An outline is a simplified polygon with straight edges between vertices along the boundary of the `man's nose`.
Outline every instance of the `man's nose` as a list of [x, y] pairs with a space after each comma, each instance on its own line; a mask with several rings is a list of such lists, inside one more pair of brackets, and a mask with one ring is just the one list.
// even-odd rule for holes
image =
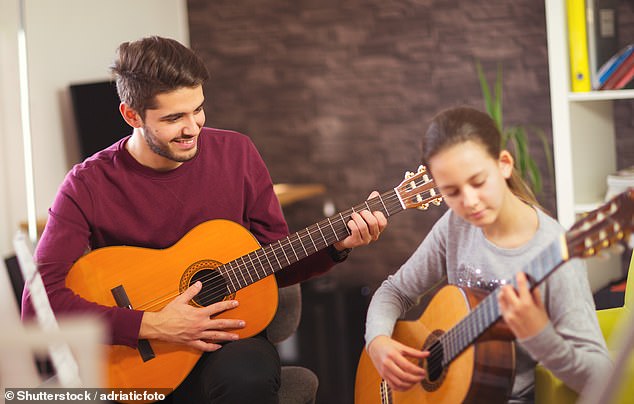
[[192, 116], [188, 116], [185, 123], [185, 127], [183, 129], [183, 134], [192, 136], [197, 135], [200, 130], [200, 126], [197, 121], [195, 116], [191, 115]]

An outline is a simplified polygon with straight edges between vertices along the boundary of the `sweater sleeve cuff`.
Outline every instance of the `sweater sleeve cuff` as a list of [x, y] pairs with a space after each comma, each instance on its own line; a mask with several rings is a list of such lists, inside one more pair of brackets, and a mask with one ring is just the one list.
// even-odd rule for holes
[[539, 355], [544, 352], [548, 352], [556, 344], [556, 340], [560, 337], [555, 330], [551, 322], [548, 323], [539, 333], [534, 336], [521, 339], [518, 339], [518, 343], [525, 349], [534, 360], [540, 361]]
[[112, 319], [112, 343], [116, 345], [125, 345], [133, 348], [137, 347], [140, 328], [143, 315], [143, 311], [124, 309], [118, 309], [120, 310], [115, 310]]

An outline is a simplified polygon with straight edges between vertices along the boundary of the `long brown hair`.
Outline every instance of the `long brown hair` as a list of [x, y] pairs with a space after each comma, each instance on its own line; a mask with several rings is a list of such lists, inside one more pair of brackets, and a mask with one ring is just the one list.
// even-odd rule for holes
[[[501, 147], [501, 134], [494, 120], [487, 114], [473, 108], [463, 106], [446, 109], [434, 116], [424, 136], [422, 145], [423, 153], [423, 162], [427, 165], [432, 157], [442, 151], [454, 145], [468, 141], [473, 141], [481, 144], [490, 156], [496, 160], [500, 157]], [[518, 198], [531, 205], [541, 207], [534, 194], [513, 166], [512, 174], [506, 181], [510, 189]]]

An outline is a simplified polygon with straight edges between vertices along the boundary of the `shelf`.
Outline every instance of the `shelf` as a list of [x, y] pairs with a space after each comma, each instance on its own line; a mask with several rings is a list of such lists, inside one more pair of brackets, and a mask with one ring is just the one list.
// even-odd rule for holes
[[580, 102], [589, 101], [603, 101], [607, 100], [628, 99], [634, 99], [634, 90], [629, 89], [625, 90], [603, 90], [587, 92], [569, 92], [568, 97], [569, 101], [576, 101]]
[[574, 208], [575, 214], [581, 214], [589, 212], [596, 209], [602, 205], [604, 201], [596, 201], [598, 202], [588, 203], [579, 203], [575, 204]]

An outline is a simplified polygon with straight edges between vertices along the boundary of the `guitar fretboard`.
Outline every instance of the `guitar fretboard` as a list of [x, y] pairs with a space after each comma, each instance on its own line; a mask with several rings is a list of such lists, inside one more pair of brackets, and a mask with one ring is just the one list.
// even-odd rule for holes
[[325, 219], [291, 235], [225, 264], [218, 268], [221, 274], [225, 277], [228, 291], [233, 293], [278, 271], [332, 244], [342, 240], [350, 234], [347, 224], [354, 212], [359, 212], [363, 210], [380, 211], [387, 217], [405, 209], [395, 190], [391, 190], [375, 198], [370, 199], [348, 210]]
[[[438, 338], [443, 347], [442, 367], [445, 367], [470, 345], [499, 319], [501, 315], [497, 300], [499, 292], [499, 287], [487, 296], [466, 316], [457, 324]], [[535, 287], [541, 283], [567, 260], [567, 254], [562, 251], [562, 241], [558, 238], [532, 260], [521, 270], [531, 278], [531, 286]], [[506, 282], [516, 286], [515, 276]]]

